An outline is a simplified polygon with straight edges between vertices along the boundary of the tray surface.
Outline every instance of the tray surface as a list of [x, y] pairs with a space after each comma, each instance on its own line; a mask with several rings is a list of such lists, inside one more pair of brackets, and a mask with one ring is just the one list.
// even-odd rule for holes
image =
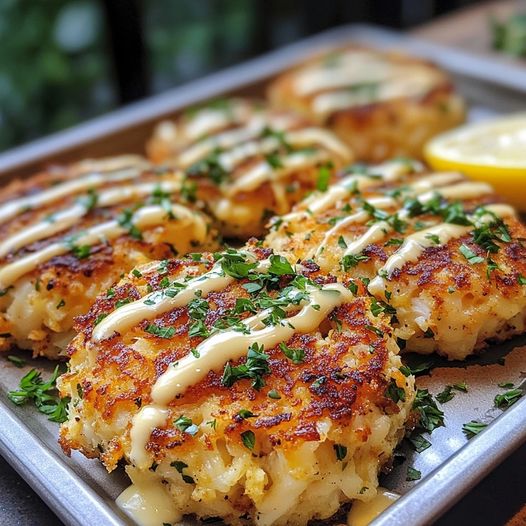
[[[488, 62], [465, 54], [418, 41], [392, 32], [366, 26], [348, 26], [331, 31], [222, 72], [67, 131], [0, 155], [0, 177], [5, 181], [20, 174], [28, 173], [51, 160], [63, 161], [79, 155], [93, 156], [126, 151], [139, 151], [154, 122], [164, 116], [173, 114], [189, 104], [225, 93], [261, 94], [264, 81], [323, 46], [337, 46], [352, 41], [407, 50], [435, 60], [454, 75], [460, 91], [471, 103], [470, 120], [480, 120], [502, 112], [523, 108], [526, 95], [526, 79], [512, 69], [488, 67]], [[460, 364], [442, 362], [429, 374], [418, 378], [418, 386], [437, 394], [446, 385], [465, 381], [469, 385], [466, 393], [458, 392], [454, 398], [442, 406], [446, 419], [446, 426], [435, 430], [430, 438], [433, 446], [419, 454], [402, 449], [408, 459], [381, 480], [383, 486], [405, 495], [375, 521], [375, 525], [405, 524], [418, 525], [429, 524], [459, 499], [487, 473], [526, 440], [526, 399], [520, 400], [505, 413], [493, 407], [494, 396], [504, 391], [496, 384], [507, 381], [517, 385], [526, 377], [526, 337], [519, 337]], [[128, 483], [122, 469], [108, 475], [100, 463], [74, 452], [70, 460], [62, 454], [57, 442], [57, 426], [31, 407], [16, 407], [6, 398], [6, 392], [17, 387], [19, 379], [32, 367], [43, 370], [44, 377], [50, 375], [55, 365], [45, 360], [29, 360], [25, 368], [19, 369], [0, 357], [0, 452], [45, 500], [65, 524], [90, 526], [96, 524], [121, 525], [129, 523], [113, 502]], [[499, 421], [467, 443], [461, 426], [472, 419], [488, 423], [495, 419]], [[422, 471], [422, 481], [406, 482], [407, 465]]]

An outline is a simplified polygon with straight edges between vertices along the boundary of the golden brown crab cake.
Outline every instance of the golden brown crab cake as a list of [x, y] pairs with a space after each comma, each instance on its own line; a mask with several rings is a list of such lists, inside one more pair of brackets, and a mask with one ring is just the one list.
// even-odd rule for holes
[[68, 167], [57, 167], [31, 178], [13, 182], [0, 195], [0, 348], [6, 349], [13, 345], [32, 350], [34, 354], [55, 358], [65, 347], [71, 337], [74, 317], [86, 312], [101, 290], [105, 290], [133, 267], [154, 260], [163, 259], [204, 247], [216, 247], [216, 241], [208, 217], [180, 199], [181, 181], [173, 171], [156, 168], [140, 157], [124, 156], [115, 158], [84, 162]]
[[[398, 441], [402, 438], [414, 397], [414, 378], [402, 375], [398, 349], [387, 316], [373, 313], [363, 285], [353, 293], [344, 283], [310, 265], [293, 268], [285, 258], [251, 245], [244, 250], [147, 265], [123, 279], [109, 294], [101, 295], [88, 314], [78, 319], [78, 335], [69, 346], [70, 370], [59, 381], [61, 395], [71, 397], [69, 417], [61, 429], [61, 444], [66, 452], [76, 448], [89, 457], [100, 457], [110, 471], [124, 458], [134, 485], [119, 498], [120, 506], [133, 516], [137, 502], [151, 511], [154, 498], [165, 512], [154, 517], [160, 522], [175, 523], [184, 514], [194, 514], [201, 518], [219, 517], [234, 525], [245, 519], [261, 525], [304, 524], [311, 518], [329, 518], [346, 500], [370, 500], [377, 492], [379, 470], [388, 462]], [[118, 302], [130, 300], [134, 301], [117, 309]]]
[[313, 194], [289, 215], [274, 219], [272, 228], [264, 243], [293, 261], [312, 260], [324, 271], [369, 282], [368, 290], [380, 302], [376, 308], [396, 314], [396, 334], [407, 342], [408, 350], [426, 353], [436, 351], [452, 359], [463, 359], [492, 340], [503, 340], [524, 331], [526, 307], [526, 249], [523, 244], [526, 232], [512, 208], [502, 204], [489, 185], [466, 180], [461, 174], [448, 172], [420, 175], [394, 175], [396, 163], [387, 163], [382, 166], [370, 168], [369, 173], [351, 174], [324, 193]]
[[185, 173], [187, 186], [196, 188], [197, 196], [205, 202], [217, 220], [224, 236], [244, 239], [263, 233], [265, 224], [271, 215], [285, 213], [308, 192], [317, 186], [325, 187], [335, 171], [353, 160], [351, 150], [329, 131], [315, 126], [290, 111], [270, 110], [261, 103], [240, 99], [231, 99], [208, 105], [183, 116], [176, 122], [163, 122], [157, 128], [147, 148], [153, 161], [174, 164]]
[[422, 147], [428, 139], [440, 132], [460, 124], [465, 119], [465, 108], [462, 99], [456, 94], [451, 80], [446, 73], [427, 61], [397, 53], [351, 46], [344, 49], [330, 51], [284, 74], [272, 83], [268, 91], [269, 99], [275, 106], [293, 109], [319, 124], [327, 126], [348, 143], [359, 160], [378, 162], [397, 155], [422, 157]]

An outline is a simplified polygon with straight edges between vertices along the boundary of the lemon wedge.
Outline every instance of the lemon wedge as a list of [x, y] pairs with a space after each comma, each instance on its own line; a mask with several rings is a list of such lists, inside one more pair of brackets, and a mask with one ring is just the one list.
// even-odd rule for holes
[[471, 178], [490, 183], [496, 191], [521, 211], [526, 211], [526, 113], [520, 113], [481, 123], [469, 124], [440, 135], [428, 142], [424, 150], [424, 155], [430, 166], [436, 170], [451, 170], [460, 171]]

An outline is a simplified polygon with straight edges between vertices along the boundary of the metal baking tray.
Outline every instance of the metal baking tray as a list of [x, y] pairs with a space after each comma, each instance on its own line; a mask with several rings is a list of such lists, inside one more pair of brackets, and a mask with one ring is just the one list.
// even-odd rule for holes
[[[68, 130], [0, 154], [0, 182], [32, 173], [52, 162], [66, 162], [80, 158], [143, 151], [145, 141], [159, 119], [175, 115], [186, 107], [211, 98], [227, 94], [262, 96], [267, 82], [275, 75], [321, 49], [359, 42], [374, 46], [401, 49], [432, 59], [452, 74], [460, 91], [470, 103], [470, 120], [476, 120], [500, 113], [523, 109], [526, 104], [526, 72], [507, 64], [496, 64], [489, 60], [411, 38], [406, 35], [370, 26], [350, 25], [329, 31], [127, 107]], [[401, 494], [401, 498], [374, 522], [374, 526], [398, 524], [425, 525], [434, 521], [526, 440], [526, 396], [505, 412], [493, 408], [493, 397], [503, 390], [496, 385], [504, 381], [518, 385], [526, 376], [526, 336], [491, 348], [478, 357], [457, 364], [443, 362], [428, 375], [419, 377], [417, 384], [436, 394], [447, 384], [467, 381], [468, 393], [459, 393], [443, 407], [447, 426], [436, 429], [430, 438], [432, 447], [419, 454], [408, 453], [407, 461], [381, 480], [382, 485]], [[113, 500], [128, 485], [123, 469], [108, 475], [98, 461], [87, 459], [75, 452], [70, 459], [63, 455], [57, 443], [58, 427], [31, 407], [16, 407], [7, 399], [6, 392], [17, 387], [19, 379], [33, 366], [50, 375], [55, 365], [45, 360], [30, 360], [21, 370], [0, 357], [0, 452], [46, 502], [65, 524], [84, 526], [129, 524], [129, 520], [118, 509]], [[468, 442], [462, 432], [462, 424], [473, 419], [493, 423], [483, 432]], [[405, 481], [408, 464], [423, 472], [418, 483]]]

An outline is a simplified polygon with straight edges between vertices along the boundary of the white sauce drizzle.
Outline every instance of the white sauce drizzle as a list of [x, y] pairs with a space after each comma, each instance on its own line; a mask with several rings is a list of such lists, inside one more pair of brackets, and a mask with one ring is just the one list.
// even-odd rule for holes
[[[382, 294], [385, 290], [385, 280], [389, 278], [395, 270], [403, 268], [406, 263], [417, 260], [426, 249], [433, 246], [441, 246], [447, 244], [450, 240], [459, 238], [473, 230], [473, 226], [465, 226], [443, 223], [439, 224], [412, 234], [406, 238], [400, 248], [392, 255], [388, 259], [382, 268], [378, 271], [378, 275], [371, 281], [368, 287], [369, 292], [376, 296]], [[503, 217], [516, 215], [514, 209], [506, 205], [489, 205], [484, 208], [490, 213], [478, 219], [481, 223], [494, 221], [493, 214]], [[435, 242], [438, 237], [438, 243]]]
[[25, 210], [39, 208], [65, 197], [82, 192], [111, 183], [134, 179], [140, 176], [142, 172], [140, 167], [135, 167], [124, 168], [112, 173], [95, 173], [77, 179], [64, 182], [42, 191], [37, 194], [23, 197], [15, 199], [0, 205], [0, 224], [4, 223]]
[[[393, 231], [393, 227], [387, 221], [379, 221], [371, 226], [361, 237], [350, 243], [344, 253], [344, 256], [360, 254], [369, 244], [376, 243], [385, 238], [389, 233]], [[440, 188], [438, 193], [444, 198], [469, 199], [479, 197], [486, 194], [493, 193], [493, 189], [488, 185], [484, 183], [479, 183], [467, 182], [455, 185], [447, 186]], [[435, 190], [420, 195], [416, 198], [423, 204], [433, 199], [436, 194]], [[398, 213], [399, 220], [406, 220], [409, 216], [409, 212], [404, 209]]]
[[[60, 242], [53, 243], [43, 249], [21, 258], [14, 262], [7, 265], [0, 269], [0, 287], [5, 288], [13, 284], [22, 276], [32, 271], [42, 264], [57, 256], [67, 253], [71, 250], [70, 244], [65, 240]], [[117, 238], [127, 233], [127, 229], [120, 225], [116, 219], [93, 226], [85, 230], [73, 240], [76, 246], [91, 245]], [[167, 214], [166, 210], [160, 206], [145, 206], [134, 213], [131, 223], [140, 229], [147, 229], [165, 223]], [[206, 238], [207, 227], [203, 218], [186, 207], [173, 204], [172, 211], [181, 226], [190, 224], [194, 226], [196, 239], [203, 242]]]
[[228, 107], [222, 108], [205, 107], [196, 112], [195, 116], [190, 117], [185, 123], [183, 131], [187, 138], [192, 141], [197, 140], [215, 131], [226, 127], [231, 124], [244, 121], [252, 111], [250, 106], [242, 101], [237, 100], [228, 102]]
[[145, 296], [140, 300], [125, 305], [107, 316], [95, 327], [92, 337], [93, 341], [100, 341], [113, 336], [116, 332], [121, 334], [142, 321], [152, 319], [173, 309], [186, 306], [195, 296], [196, 292], [201, 291], [203, 297], [207, 296], [210, 292], [222, 290], [235, 280], [231, 276], [225, 275], [219, 265], [215, 265], [210, 271], [185, 283], [185, 288], [180, 290], [176, 296], [172, 297], [167, 296], [161, 291], [153, 292]]
[[348, 197], [354, 190], [362, 191], [368, 188], [373, 188], [391, 182], [396, 182], [404, 175], [411, 172], [413, 168], [408, 166], [408, 163], [396, 161], [392, 161], [371, 168], [370, 172], [381, 177], [376, 178], [361, 174], [352, 174], [346, 177], [336, 184], [330, 186], [326, 192], [318, 192], [314, 193], [303, 201], [300, 206], [305, 209], [292, 212], [282, 217], [283, 222], [286, 223], [314, 214], [318, 214], [323, 212], [334, 206], [337, 202]]
[[366, 501], [354, 501], [348, 515], [347, 522], [347, 526], [367, 526], [393, 503], [400, 498], [400, 495], [394, 492], [388, 491], [387, 489], [378, 487], [376, 496], [372, 500]]
[[254, 191], [267, 181], [276, 181], [285, 178], [292, 172], [312, 166], [329, 159], [328, 153], [321, 149], [320, 151], [310, 152], [299, 151], [280, 157], [281, 166], [278, 168], [274, 168], [265, 161], [259, 163], [247, 171], [232, 183], [225, 189], [225, 194], [230, 197], [242, 192], [247, 192]]
[[442, 80], [442, 74], [423, 64], [405, 63], [390, 59], [380, 54], [357, 50], [339, 53], [331, 65], [322, 62], [301, 71], [293, 81], [293, 88], [296, 94], [303, 97], [311, 97], [310, 104], [315, 113], [323, 116], [338, 110], [401, 97], [421, 96], [428, 92]]
[[197, 346], [198, 358], [190, 354], [169, 367], [157, 380], [152, 389], [151, 404], [144, 407], [134, 417], [130, 434], [131, 440], [130, 458], [133, 464], [143, 470], [151, 464], [150, 456], [145, 448], [151, 433], [167, 419], [168, 404], [178, 395], [183, 393], [189, 387], [202, 380], [210, 370], [219, 371], [228, 361], [240, 359], [246, 352], [249, 346], [256, 343], [267, 349], [273, 348], [281, 342], [287, 341], [296, 333], [307, 333], [315, 330], [333, 309], [353, 299], [352, 293], [340, 283], [325, 285], [320, 289], [307, 285], [309, 301], [303, 304], [299, 312], [274, 326], [266, 326], [261, 322], [269, 313], [265, 311], [246, 319], [242, 322], [251, 330], [248, 334], [243, 334], [238, 331], [228, 330], [214, 334]]
[[289, 115], [275, 116], [271, 116], [263, 114], [254, 114], [244, 126], [222, 132], [202, 140], [190, 146], [181, 153], [178, 158], [178, 162], [182, 168], [186, 168], [207, 156], [217, 148], [224, 150], [231, 149], [244, 142], [253, 140], [261, 136], [263, 129], [267, 126], [278, 131], [286, 131], [298, 123], [297, 117]]
[[[6, 256], [9, 252], [14, 251], [35, 242], [49, 237], [65, 230], [75, 225], [88, 213], [89, 209], [81, 203], [76, 203], [71, 208], [52, 214], [51, 218], [29, 226], [7, 238], [0, 245], [0, 258]], [[148, 183], [132, 186], [124, 186], [110, 189], [100, 193], [97, 197], [96, 208], [108, 207], [137, 198], [152, 194], [157, 188], [165, 193], [174, 193], [180, 189], [180, 183], [175, 181], [166, 181], [159, 183]]]
[[[324, 256], [326, 247], [330, 240], [342, 230], [353, 224], [362, 224], [366, 222], [371, 218], [370, 214], [363, 210], [361, 210], [339, 221], [334, 227], [327, 231], [316, 251], [314, 257], [322, 264], [326, 261]], [[458, 173], [452, 172], [450, 173], [439, 173], [423, 178], [408, 186], [405, 190], [408, 196], [413, 196], [455, 181], [464, 180], [463, 176]], [[371, 231], [367, 232], [360, 243], [351, 243], [347, 248], [344, 255], [360, 253], [367, 245], [383, 238], [382, 232], [391, 227], [387, 223], [381, 222], [377, 228], [373, 226]], [[388, 197], [376, 197], [368, 199], [368, 203], [379, 209], [385, 209], [396, 206], [397, 203], [395, 199]], [[421, 202], [431, 199], [435, 193], [429, 193], [420, 197]], [[452, 187], [446, 186], [444, 188], [447, 194]], [[400, 214], [401, 220], [408, 215], [405, 213]]]

